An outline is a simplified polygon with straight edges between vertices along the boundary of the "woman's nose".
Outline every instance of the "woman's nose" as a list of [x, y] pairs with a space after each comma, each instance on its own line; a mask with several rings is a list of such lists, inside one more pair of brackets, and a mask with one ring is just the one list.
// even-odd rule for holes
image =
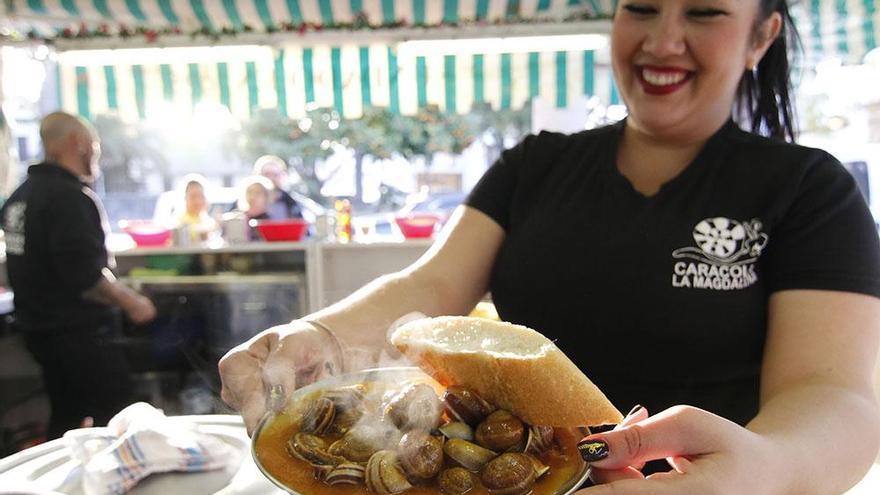
[[680, 20], [669, 15], [665, 15], [658, 19], [651, 25], [643, 43], [643, 50], [657, 57], [664, 57], [683, 54], [686, 50], [685, 30]]

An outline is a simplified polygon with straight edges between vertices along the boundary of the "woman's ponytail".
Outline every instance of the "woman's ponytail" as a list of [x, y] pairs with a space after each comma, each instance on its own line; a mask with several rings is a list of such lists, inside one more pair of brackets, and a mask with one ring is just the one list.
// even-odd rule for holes
[[795, 141], [795, 118], [790, 75], [789, 49], [800, 47], [799, 37], [788, 8], [786, 0], [760, 0], [760, 13], [755, 29], [774, 12], [778, 12], [783, 20], [780, 32], [754, 70], [746, 71], [740, 81], [735, 102], [736, 114], [747, 120], [753, 132], [775, 138], [791, 141]]

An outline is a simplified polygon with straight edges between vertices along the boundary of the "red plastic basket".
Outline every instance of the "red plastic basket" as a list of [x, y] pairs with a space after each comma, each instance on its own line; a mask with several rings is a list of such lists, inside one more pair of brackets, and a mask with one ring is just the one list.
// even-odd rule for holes
[[284, 220], [259, 220], [252, 223], [264, 239], [271, 242], [284, 241], [297, 241], [301, 240], [309, 225], [307, 221], [299, 219], [286, 219]]
[[149, 221], [128, 221], [123, 229], [134, 241], [138, 247], [146, 247], [165, 246], [170, 242], [171, 236], [171, 231], [167, 228]]
[[404, 217], [397, 217], [395, 220], [401, 232], [405, 238], [427, 238], [432, 236], [437, 226], [441, 222], [438, 216], [430, 214], [417, 214]]

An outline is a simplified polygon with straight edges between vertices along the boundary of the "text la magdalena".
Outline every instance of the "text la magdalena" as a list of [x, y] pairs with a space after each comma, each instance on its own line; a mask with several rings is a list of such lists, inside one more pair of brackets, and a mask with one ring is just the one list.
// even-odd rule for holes
[[742, 222], [723, 217], [705, 218], [697, 223], [693, 230], [693, 236], [696, 246], [690, 246], [674, 250], [672, 254], [674, 259], [681, 260], [673, 263], [671, 284], [674, 288], [725, 291], [745, 289], [758, 281], [758, 274], [755, 265], [768, 240], [768, 236], [761, 232], [762, 224], [758, 219]]

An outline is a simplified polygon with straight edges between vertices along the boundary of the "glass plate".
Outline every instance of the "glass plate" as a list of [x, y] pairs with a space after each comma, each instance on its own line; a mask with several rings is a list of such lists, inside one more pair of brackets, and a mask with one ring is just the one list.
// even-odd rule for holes
[[[423, 381], [433, 382], [432, 378], [416, 367], [390, 367], [388, 368], [375, 368], [338, 376], [328, 380], [314, 383], [299, 389], [292, 394], [289, 403], [295, 403], [299, 399], [319, 390], [362, 383], [379, 382], [403, 383], [413, 381]], [[261, 420], [253, 433], [251, 450], [254, 461], [260, 471], [274, 484], [293, 495], [303, 495], [293, 489], [286, 486], [279, 480], [275, 479], [261, 463], [256, 451], [257, 440], [265, 427], [275, 416], [275, 412], [268, 412]], [[559, 488], [555, 495], [569, 495], [578, 489], [589, 477], [589, 466], [583, 461], [575, 474]], [[588, 434], [585, 429], [578, 429], [578, 434], [584, 437]]]

